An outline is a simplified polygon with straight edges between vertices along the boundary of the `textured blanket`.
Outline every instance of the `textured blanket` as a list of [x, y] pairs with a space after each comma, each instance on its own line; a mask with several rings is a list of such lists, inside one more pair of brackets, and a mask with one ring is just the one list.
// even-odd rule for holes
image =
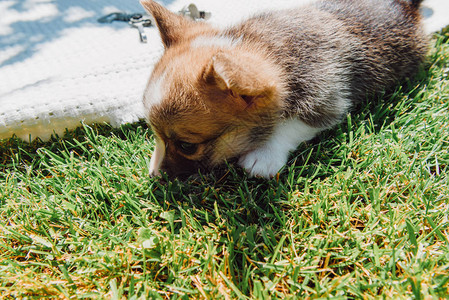
[[[141, 99], [143, 90], [153, 65], [162, 54], [163, 48], [155, 27], [145, 28], [149, 43], [141, 43], [137, 29], [124, 22], [114, 22], [110, 24], [99, 24], [97, 19], [111, 12], [124, 11], [129, 13], [144, 12], [137, 0], [1, 0], [0, 8], [0, 139], [15, 135], [26, 140], [38, 137], [44, 140], [49, 138], [53, 133], [61, 134], [67, 129], [72, 129], [80, 125], [80, 122], [108, 122], [113, 125], [136, 121], [143, 118]], [[207, 22], [220, 26], [225, 26], [263, 10], [290, 7], [310, 0], [248, 0], [244, 1], [236, 0], [219, 1], [205, 0], [168, 1], [164, 0], [163, 4], [173, 11], [178, 11], [191, 2], [195, 3], [199, 9], [211, 12], [212, 16]], [[437, 30], [449, 23], [449, 0], [425, 0], [423, 9], [428, 33]]]

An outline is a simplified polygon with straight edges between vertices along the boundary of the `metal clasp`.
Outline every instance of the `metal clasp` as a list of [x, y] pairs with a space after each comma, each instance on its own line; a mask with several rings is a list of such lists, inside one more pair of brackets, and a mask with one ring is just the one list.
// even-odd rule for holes
[[152, 20], [150, 16], [136, 15], [132, 17], [131, 17], [129, 21], [129, 24], [134, 27], [138, 29], [141, 42], [146, 43], [147, 43], [147, 38], [146, 34], [144, 30], [144, 27], [148, 27], [152, 25]]
[[188, 17], [195, 21], [202, 20], [208, 20], [211, 16], [211, 12], [199, 11], [196, 5], [192, 3], [192, 4], [189, 5], [184, 7], [178, 12], [180, 15]]

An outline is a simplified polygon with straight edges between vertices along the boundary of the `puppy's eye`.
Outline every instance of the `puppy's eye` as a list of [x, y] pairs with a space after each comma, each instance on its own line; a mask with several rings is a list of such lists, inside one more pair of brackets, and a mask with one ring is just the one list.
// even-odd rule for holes
[[196, 144], [185, 142], [179, 142], [178, 147], [182, 153], [187, 154], [185, 155], [190, 155], [194, 154], [197, 150], [198, 146], [198, 144]]

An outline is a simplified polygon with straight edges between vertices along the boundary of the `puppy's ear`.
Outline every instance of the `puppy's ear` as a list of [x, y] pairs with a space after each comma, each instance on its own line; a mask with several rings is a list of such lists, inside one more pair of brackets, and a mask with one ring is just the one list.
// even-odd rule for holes
[[234, 53], [218, 52], [212, 59], [206, 67], [203, 75], [203, 79], [208, 85], [212, 85], [224, 91], [228, 90], [232, 96], [246, 108], [256, 107], [266, 104], [267, 101], [272, 101], [280, 93], [282, 89], [279, 76], [279, 70], [274, 66], [261, 57], [247, 53]]
[[185, 29], [189, 27], [193, 26], [193, 21], [191, 21], [170, 11], [159, 4], [151, 0], [141, 0], [141, 4], [149, 14], [153, 16], [155, 20], [161, 36], [165, 48], [168, 48], [174, 44], [182, 40], [185, 33]]

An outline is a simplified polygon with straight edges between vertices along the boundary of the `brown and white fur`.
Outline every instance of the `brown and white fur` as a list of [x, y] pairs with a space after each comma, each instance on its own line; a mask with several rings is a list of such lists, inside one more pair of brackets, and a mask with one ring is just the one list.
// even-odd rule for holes
[[420, 0], [322, 0], [297, 9], [269, 12], [251, 18], [233, 27], [221, 30], [204, 23], [190, 21], [169, 11], [151, 0], [142, 0], [142, 4], [155, 18], [165, 49], [164, 55], [155, 66], [144, 94], [145, 113], [156, 138], [156, 147], [151, 160], [150, 173], [158, 176], [161, 170], [175, 177], [195, 173], [198, 169], [207, 170], [234, 158], [250, 175], [270, 178], [286, 164], [289, 155], [300, 143], [311, 139], [320, 132], [340, 122], [353, 104], [393, 86], [397, 81], [413, 75], [422, 61], [426, 52], [426, 39], [420, 21], [419, 9]]

